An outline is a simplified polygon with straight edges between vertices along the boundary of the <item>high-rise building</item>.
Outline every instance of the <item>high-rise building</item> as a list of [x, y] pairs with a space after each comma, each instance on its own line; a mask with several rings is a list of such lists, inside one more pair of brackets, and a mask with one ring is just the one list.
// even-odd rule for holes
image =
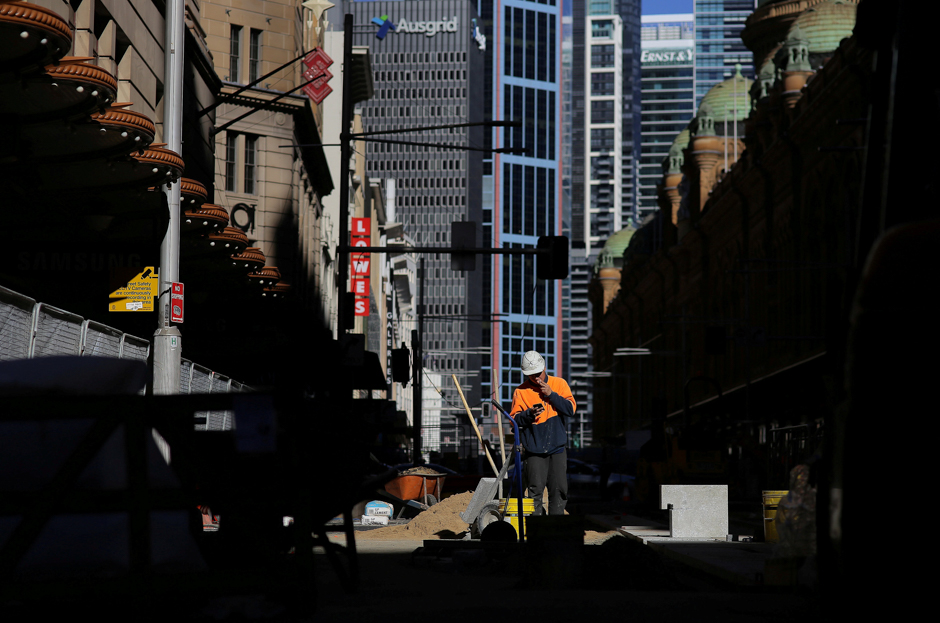
[[[468, 0], [445, 0], [437, 2], [408, 1], [350, 2], [345, 5], [355, 22], [354, 44], [370, 47], [375, 95], [365, 106], [363, 117], [365, 132], [389, 132], [366, 141], [368, 176], [395, 180], [395, 212], [418, 246], [451, 247], [451, 222], [458, 221], [482, 222], [481, 205], [482, 154], [478, 151], [438, 148], [429, 145], [483, 146], [483, 128], [441, 127], [483, 121], [484, 102], [484, 39], [472, 31], [477, 17], [473, 3]], [[480, 358], [481, 330], [484, 272], [478, 259], [476, 272], [452, 271], [450, 254], [424, 254], [425, 272], [423, 282], [425, 306], [423, 343], [426, 368], [448, 379], [452, 373], [458, 375], [472, 405], [480, 403]], [[467, 420], [459, 401], [442, 405], [440, 451], [474, 455], [476, 443], [462, 428]], [[437, 127], [437, 129], [402, 132], [409, 129]]]
[[694, 18], [692, 14], [642, 15], [642, 104], [642, 134], [639, 173], [639, 215], [641, 220], [657, 208], [656, 186], [662, 179], [661, 165], [677, 135], [687, 126], [694, 114], [694, 95], [693, 84], [694, 62]]
[[695, 0], [695, 73], [694, 77], [695, 103], [697, 107], [706, 93], [715, 85], [734, 75], [736, 64], [740, 64], [742, 75], [746, 77], [753, 77], [754, 73], [752, 53], [743, 43], [741, 36], [747, 17], [752, 13], [758, 4], [758, 0]]
[[[498, 3], [488, 0], [477, 0], [482, 29], [488, 38], [486, 60], [487, 85], [484, 90], [487, 119], [521, 121], [520, 128], [495, 129], [487, 138], [487, 145], [496, 148], [526, 148], [526, 155], [494, 154], [484, 162], [483, 214], [484, 244], [499, 247], [534, 247], [539, 236], [562, 234], [562, 163], [561, 128], [562, 84], [561, 57], [562, 9], [560, 0], [508, 0]], [[500, 314], [500, 322], [484, 326], [484, 342], [492, 347], [492, 357], [483, 370], [484, 395], [495, 397], [508, 407], [513, 388], [522, 380], [517, 366], [522, 353], [532, 348], [544, 353], [549, 374], [558, 374], [562, 369], [562, 313], [560, 281], [537, 281], [533, 256], [488, 256], [483, 259], [491, 281], [483, 309]], [[495, 440], [496, 415], [487, 417], [485, 431]]]
[[570, 296], [567, 306], [569, 328], [567, 358], [570, 368], [569, 381], [578, 404], [577, 435], [584, 446], [592, 441], [590, 424], [593, 399], [591, 347], [588, 342], [591, 312], [587, 292], [596, 258], [606, 239], [636, 219], [640, 125], [640, 5], [637, 0], [573, 0], [571, 9], [572, 29], [571, 54], [571, 168], [564, 173], [571, 181], [571, 229]]

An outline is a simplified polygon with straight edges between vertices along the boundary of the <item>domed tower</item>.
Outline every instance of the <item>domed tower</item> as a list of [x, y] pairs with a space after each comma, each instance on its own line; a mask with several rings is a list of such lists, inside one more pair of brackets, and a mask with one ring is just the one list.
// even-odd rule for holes
[[825, 0], [808, 8], [799, 15], [790, 28], [788, 33], [799, 27], [807, 43], [808, 61], [813, 70], [819, 69], [833, 54], [839, 47], [842, 40], [851, 36], [856, 22], [857, 0]]
[[603, 292], [603, 301], [600, 309], [594, 308], [600, 317], [605, 313], [611, 301], [616, 297], [619, 292], [621, 280], [621, 271], [623, 267], [623, 254], [636, 231], [632, 226], [628, 226], [614, 234], [607, 240], [595, 264], [594, 270], [595, 274], [595, 281], [598, 282]]
[[[824, 15], [836, 18], [836, 22], [844, 21], [850, 10], [852, 12], [851, 22], [854, 26], [854, 9], [860, 0], [835, 0], [840, 4], [852, 6], [834, 7], [830, 6], [819, 8], [823, 5], [830, 4], [834, 0], [761, 0], [756, 10], [747, 18], [745, 27], [741, 34], [742, 41], [753, 52], [754, 68], [760, 68], [775, 56], [780, 42], [786, 40], [789, 30], [802, 15], [810, 10], [819, 11]], [[828, 51], [836, 50], [841, 36]]]
[[825, 0], [803, 11], [792, 23], [783, 44], [775, 54], [774, 59], [782, 100], [787, 109], [793, 110], [802, 95], [802, 89], [809, 81], [814, 73], [829, 60], [844, 38], [851, 36], [854, 27], [857, 9], [856, 3], [846, 0]]
[[681, 200], [680, 185], [682, 181], [684, 161], [684, 152], [690, 141], [690, 131], [687, 127], [679, 133], [673, 143], [663, 164], [663, 170], [664, 174], [661, 187], [667, 201], [663, 208], [667, 210], [670, 215], [672, 224], [677, 226], [678, 220], [678, 212]]
[[692, 163], [698, 171], [697, 189], [692, 188], [696, 200], [689, 204], [695, 220], [695, 213], [700, 212], [706, 201], [710, 192], [724, 173], [737, 161], [744, 149], [744, 131], [743, 122], [751, 109], [749, 92], [753, 81], [741, 76], [740, 66], [736, 66], [735, 75], [712, 87], [703, 98], [696, 116], [690, 125], [692, 136], [688, 150]]

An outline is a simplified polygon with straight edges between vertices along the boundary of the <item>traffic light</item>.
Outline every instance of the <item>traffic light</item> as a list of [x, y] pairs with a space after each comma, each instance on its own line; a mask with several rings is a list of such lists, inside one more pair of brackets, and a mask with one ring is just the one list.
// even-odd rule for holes
[[[455, 221], [451, 223], [451, 244], [452, 248], [477, 248], [477, 230], [476, 223], [472, 221]], [[451, 270], [456, 271], [472, 271], [476, 270], [476, 253], [463, 253], [451, 251]]]
[[565, 236], [543, 236], [538, 239], [537, 246], [539, 250], [548, 249], [548, 252], [539, 253], [537, 257], [536, 270], [537, 278], [545, 280], [568, 278], [569, 269], [569, 239]]
[[410, 350], [403, 344], [401, 349], [392, 349], [392, 378], [394, 382], [398, 382], [406, 386], [411, 377], [410, 360]]

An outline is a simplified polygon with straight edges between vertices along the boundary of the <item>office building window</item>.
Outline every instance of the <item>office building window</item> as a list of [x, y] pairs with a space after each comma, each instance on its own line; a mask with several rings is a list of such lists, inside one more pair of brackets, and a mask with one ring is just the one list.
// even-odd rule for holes
[[234, 82], [239, 82], [240, 78], [240, 59], [242, 32], [242, 26], [231, 25], [230, 36], [230, 68], [228, 80]]
[[257, 136], [246, 135], [245, 138], [244, 183], [244, 192], [247, 194], [257, 194]]
[[237, 190], [236, 167], [236, 144], [238, 135], [234, 133], [227, 133], [225, 159], [225, 191], [234, 192]]
[[261, 75], [260, 69], [261, 63], [261, 50], [262, 30], [251, 29], [250, 33], [249, 50], [249, 64], [248, 69], [249, 71], [248, 82], [251, 83], [257, 80]]

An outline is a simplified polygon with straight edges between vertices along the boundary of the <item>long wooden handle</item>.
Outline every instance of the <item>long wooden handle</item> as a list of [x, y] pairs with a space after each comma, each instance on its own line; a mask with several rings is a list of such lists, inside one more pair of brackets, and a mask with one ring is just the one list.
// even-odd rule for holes
[[[506, 455], [504, 437], [504, 433], [502, 419], [498, 413], [496, 416], [498, 427], [498, 431], [500, 443], [500, 450], [503, 463], [506, 463]], [[492, 397], [496, 397], [495, 392], [498, 392], [498, 386], [496, 382], [497, 378], [495, 370], [491, 370], [491, 386], [494, 392], [494, 396]]]
[[495, 467], [495, 463], [485, 444], [483, 444], [482, 436], [474, 419], [470, 408], [466, 400], [456, 376], [452, 374], [452, 378], [455, 384], [473, 428], [492, 468], [497, 477], [500, 471]]

